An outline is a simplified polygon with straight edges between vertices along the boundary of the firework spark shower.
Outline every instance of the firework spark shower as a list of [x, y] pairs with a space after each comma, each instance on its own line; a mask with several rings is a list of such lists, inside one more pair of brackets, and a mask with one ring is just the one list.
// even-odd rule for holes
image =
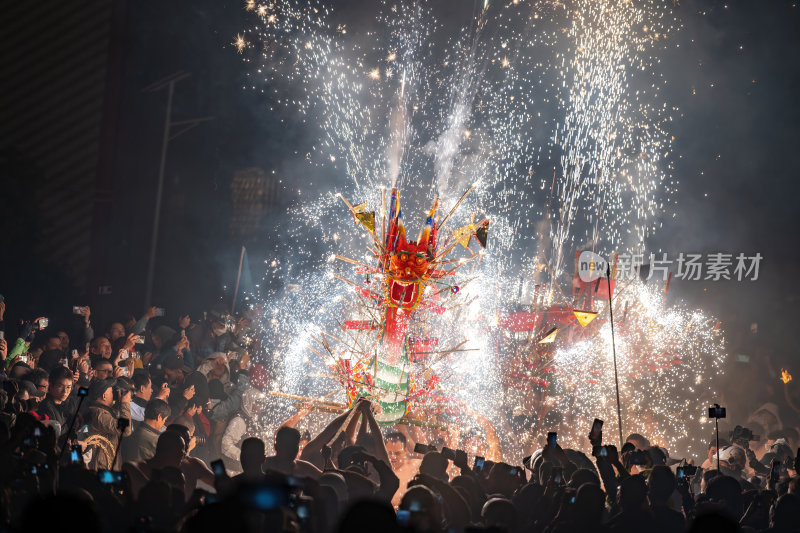
[[[281, 229], [293, 248], [270, 261], [267, 276], [284, 284], [266, 299], [265, 326], [278, 347], [280, 389], [292, 393], [329, 393], [337, 385], [325, 376], [321, 361], [307, 348], [311, 334], [334, 326], [327, 312], [342, 313], [349, 297], [348, 288], [332, 274], [353, 274], [329, 259], [338, 252], [369, 264], [368, 245], [342, 206], [339, 193], [380, 213], [383, 195], [394, 186], [402, 190], [407, 220], [420, 222], [433, 197], [440, 197], [445, 214], [469, 186], [475, 187], [449, 224], [449, 231], [484, 217], [491, 220], [490, 245], [467, 273], [471, 282], [457, 295], [463, 303], [455, 315], [429, 323], [427, 332], [453, 344], [466, 339], [473, 351], [438, 365], [443, 389], [480, 412], [495, 415], [510, 354], [498, 349], [497, 318], [531, 301], [530, 288], [535, 282], [547, 286], [547, 304], [563, 298], [559, 286], [571, 284], [571, 257], [576, 249], [588, 248], [606, 254], [622, 247], [636, 249], [670, 212], [672, 192], [670, 123], [677, 110], [661, 97], [666, 81], [658, 57], [680, 26], [667, 5], [657, 1], [610, 1], [524, 2], [470, 2], [462, 12], [447, 15], [462, 22], [458, 31], [439, 21], [432, 2], [381, 2], [373, 24], [349, 24], [320, 1], [248, 2], [254, 23], [233, 41], [249, 67], [249, 90], [269, 92], [274, 105], [297, 111], [319, 140], [305, 159], [347, 178], [347, 187], [319, 197], [302, 197]], [[697, 409], [713, 373], [720, 370], [721, 338], [714, 321], [655, 297], [651, 288], [631, 287], [627, 324], [618, 337], [627, 417], [647, 425], [646, 412], [634, 406], [639, 389], [646, 388], [650, 397], [663, 399], [663, 420], [675, 434], [661, 436], [674, 446], [700, 417], [680, 417], [688, 409]], [[600, 319], [594, 336], [570, 343], [560, 339], [554, 360], [561, 383], [548, 405], [582, 423], [602, 410], [607, 420], [613, 420], [609, 391], [607, 323]]]

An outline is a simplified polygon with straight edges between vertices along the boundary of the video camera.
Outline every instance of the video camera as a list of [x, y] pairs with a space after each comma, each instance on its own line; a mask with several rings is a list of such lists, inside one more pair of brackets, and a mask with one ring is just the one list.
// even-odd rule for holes
[[731, 443], [736, 443], [746, 445], [751, 441], [756, 441], [760, 440], [760, 435], [754, 435], [752, 431], [748, 428], [737, 425], [730, 433], [730, 439]]

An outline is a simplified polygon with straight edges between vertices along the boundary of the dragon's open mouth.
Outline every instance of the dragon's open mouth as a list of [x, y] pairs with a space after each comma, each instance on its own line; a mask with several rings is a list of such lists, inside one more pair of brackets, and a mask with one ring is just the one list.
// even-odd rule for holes
[[411, 308], [416, 305], [419, 293], [419, 281], [402, 281], [393, 279], [389, 282], [388, 293], [388, 297], [391, 305], [404, 308]]

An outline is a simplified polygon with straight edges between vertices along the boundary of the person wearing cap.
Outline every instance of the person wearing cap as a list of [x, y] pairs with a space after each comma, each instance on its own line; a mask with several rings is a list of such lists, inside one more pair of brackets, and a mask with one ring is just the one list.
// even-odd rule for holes
[[222, 352], [213, 352], [197, 367], [197, 371], [203, 375], [209, 380], [215, 379], [220, 381], [223, 385], [226, 392], [230, 392], [232, 388], [230, 369], [228, 363], [228, 358], [226, 354]]
[[[121, 464], [120, 457], [118, 453], [116, 464], [112, 464], [117, 446], [119, 445], [121, 436], [128, 436], [132, 434], [130, 407], [133, 386], [129, 381], [121, 378], [116, 380], [112, 379], [99, 380], [93, 383], [89, 390], [89, 399], [91, 403], [88, 409], [88, 417], [89, 435], [86, 442], [94, 445], [94, 451], [92, 459], [93, 467], [99, 469], [118, 470]], [[124, 428], [120, 428], [118, 419], [127, 419], [127, 424]]]
[[743, 479], [743, 471], [747, 461], [745, 451], [740, 447], [733, 444], [722, 449], [719, 454], [720, 465], [720, 469], [722, 473], [728, 476], [733, 477], [738, 480]]
[[33, 383], [36, 388], [46, 396], [49, 384], [49, 372], [39, 368], [32, 371], [26, 378]]
[[[184, 363], [183, 359], [174, 353], [166, 358], [162, 364], [162, 370], [164, 374], [165, 380], [170, 390], [168, 402], [173, 414], [177, 416], [185, 411], [187, 402], [190, 398], [194, 397], [196, 392], [196, 385], [200, 382], [194, 377], [196, 373], [200, 377], [198, 373]], [[205, 388], [207, 397], [207, 381]]]
[[39, 403], [46, 395], [44, 392], [40, 391], [32, 381], [26, 380], [19, 380], [19, 390], [21, 394], [24, 390], [27, 395], [25, 399], [28, 401], [28, 406], [30, 411], [35, 411]]
[[239, 461], [241, 452], [241, 442], [248, 436], [257, 434], [258, 426], [256, 418], [264, 410], [264, 393], [254, 388], [249, 388], [243, 393], [239, 409], [236, 413], [228, 422], [223, 433], [221, 443], [221, 452], [227, 468], [232, 471], [241, 472], [241, 465]]

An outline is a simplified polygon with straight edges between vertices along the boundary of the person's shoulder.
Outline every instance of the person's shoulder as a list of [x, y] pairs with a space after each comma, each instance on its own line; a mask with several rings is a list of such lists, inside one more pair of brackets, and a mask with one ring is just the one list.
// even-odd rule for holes
[[50, 411], [54, 408], [55, 404], [50, 396], [48, 394], [42, 401], [37, 404], [36, 412]]
[[310, 477], [313, 476], [318, 477], [322, 475], [322, 470], [321, 470], [311, 463], [300, 459], [296, 459], [295, 464], [299, 471]]
[[202, 470], [203, 471], [210, 470], [206, 463], [202, 459], [195, 457], [191, 456], [187, 456], [184, 460], [185, 465], [190, 468], [194, 471], [198, 471]]
[[126, 471], [130, 475], [147, 478], [148, 476], [147, 471], [148, 469], [145, 461], [129, 461], [122, 464], [122, 470]]
[[134, 429], [132, 434], [152, 438], [157, 440], [162, 433], [149, 425], [145, 423], [139, 423]]
[[319, 470], [315, 465], [310, 462], [307, 461], [302, 459], [297, 459], [296, 458], [295, 463], [300, 466], [309, 467], [315, 470]]
[[652, 509], [652, 514], [655, 520], [659, 522], [666, 521], [676, 521], [685, 522], [683, 514], [671, 508], [663, 506], [660, 506]]

